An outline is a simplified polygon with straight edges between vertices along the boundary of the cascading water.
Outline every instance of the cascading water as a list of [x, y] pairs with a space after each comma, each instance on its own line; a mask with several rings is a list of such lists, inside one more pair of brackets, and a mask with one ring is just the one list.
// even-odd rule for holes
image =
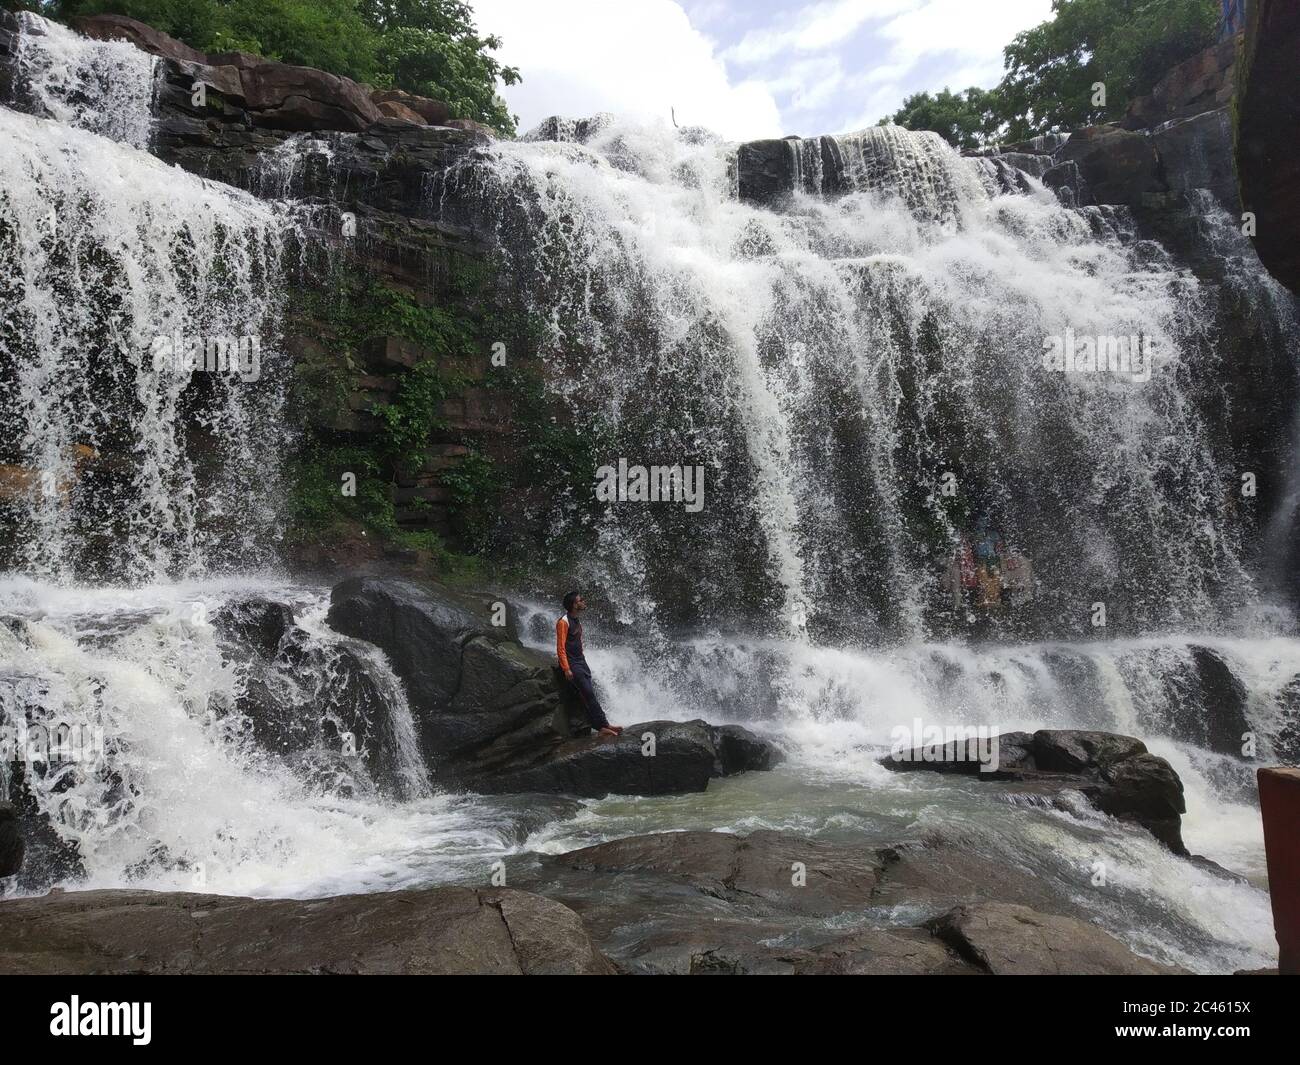
[[[1200, 327], [1209, 296], [1152, 241], [1137, 240], [1122, 209], [1068, 210], [1036, 183], [1030, 195], [1001, 194], [989, 160], [960, 158], [936, 137], [886, 127], [836, 139], [838, 197], [796, 193], [782, 212], [757, 209], [733, 198], [729, 149], [714, 143], [606, 123], [584, 144], [536, 141], [501, 146], [451, 179], [456, 199], [478, 201], [475, 221], [496, 231], [547, 334], [543, 344], [582, 430], [600, 435], [611, 461], [705, 465], [708, 505], [694, 522], [666, 508], [613, 508], [611, 535], [626, 544], [624, 573], [595, 572], [627, 617], [639, 612], [776, 630], [796, 608], [806, 605], [810, 630], [834, 638], [915, 640], [946, 625], [941, 579], [959, 539], [984, 513], [1033, 564], [1037, 587], [1034, 629], [1070, 635], [1089, 631], [1092, 604], [1105, 600], [1112, 624], [1133, 633], [1231, 618], [1256, 595], [1232, 498], [1238, 472], [1207, 412], [1216, 406], [1216, 353]], [[1140, 339], [1132, 372], [1054, 373], [1044, 367], [1045, 339]], [[1274, 310], [1293, 337], [1294, 306]]]
[[[292, 222], [286, 211], [174, 170], [145, 155], [86, 132], [5, 110], [0, 115], [7, 148], [0, 166], [0, 261], [3, 265], [5, 325], [0, 340], [6, 419], [0, 442], [10, 462], [31, 472], [19, 502], [17, 547], [26, 570], [58, 579], [106, 577], [139, 581], [266, 563], [273, 549], [284, 375], [278, 364], [278, 271]], [[228, 346], [226, 364], [177, 365], [188, 344], [198, 344], [202, 359], [214, 343]], [[106, 482], [99, 492], [77, 492], [83, 475]], [[232, 356], [242, 349], [251, 356], [242, 364]]]
[[[790, 756], [783, 770], [731, 779], [699, 796], [571, 804], [436, 794], [418, 756], [409, 707], [383, 655], [324, 626], [324, 592], [257, 572], [275, 557], [284, 371], [278, 345], [286, 256], [305, 239], [289, 195], [303, 157], [330, 155], [325, 142], [293, 137], [263, 161], [255, 198], [163, 166], [146, 154], [154, 61], [124, 44], [92, 42], [30, 17], [20, 53], [25, 115], [0, 108], [0, 302], [0, 451], [9, 479], [4, 548], [19, 573], [0, 580], [0, 717], [41, 735], [89, 737], [90, 755], [2, 781], [44, 815], [53, 836], [37, 844], [64, 868], [46, 880], [294, 896], [471, 880], [499, 856], [663, 829], [771, 827], [882, 846], [941, 828], [1059, 885], [1082, 911], [1151, 956], [1208, 971], [1267, 964], [1273, 944], [1244, 736], [1267, 761], [1300, 753], [1300, 644], [1272, 592], [1241, 506], [1227, 499], [1240, 471], [1223, 429], [1219, 339], [1203, 325], [1224, 300], [1116, 208], [1066, 209], [1039, 184], [1039, 154], [963, 160], [933, 136], [887, 129], [788, 144], [795, 191], [774, 211], [739, 200], [735, 150], [700, 132], [629, 126], [613, 119], [551, 124], [531, 139], [479, 151], [434, 192], [437, 208], [496, 235], [541, 332], [552, 387], [609, 461], [705, 467], [705, 508], [609, 506], [586, 574], [642, 639], [606, 638], [593, 618], [591, 657], [619, 720], [696, 717], [741, 721], [775, 736]], [[1217, 876], [1089, 809], [1013, 805], [966, 782], [890, 774], [876, 763], [894, 727], [927, 723], [1100, 728], [1139, 735], [1176, 767], [1187, 790], [1187, 844], [1252, 879], [1256, 887]], [[941, 586], [956, 543], [984, 513], [1033, 564], [1037, 595], [981, 645], [960, 642], [969, 622]], [[1279, 350], [1295, 343], [1295, 311], [1207, 200], [1200, 221]], [[158, 337], [258, 336], [260, 376], [156, 372], [148, 356]], [[1152, 339], [1150, 375], [1047, 372], [1043, 340], [1066, 335]], [[265, 602], [291, 604], [297, 623], [262, 650], [241, 626]], [[552, 611], [539, 608], [522, 629], [546, 649]], [[1095, 603], [1106, 603], [1117, 639], [1091, 639]], [[1114, 891], [1085, 888], [1096, 861], [1110, 869]], [[1277, 508], [1267, 542], [1288, 538]]]
[[[279, 346], [285, 289], [314, 230], [309, 208], [285, 200], [301, 153], [326, 151], [319, 142], [292, 137], [263, 166], [262, 199], [167, 166], [147, 154], [154, 60], [126, 44], [89, 41], [34, 16], [24, 16], [17, 91], [28, 114], [0, 106], [0, 308], [0, 549], [14, 572], [0, 579], [0, 797], [17, 800], [37, 827], [16, 891], [41, 890], [55, 882], [292, 896], [389, 889], [478, 874], [496, 857], [519, 845], [549, 806], [433, 793], [401, 685], [377, 648], [340, 637], [323, 624], [329, 590], [292, 585], [266, 572], [282, 533], [280, 465], [294, 444], [283, 417], [288, 371]], [[269, 600], [292, 607], [294, 618], [277, 646], [261, 649], [242, 634], [244, 613]]]
[[[1149, 238], [1124, 208], [1070, 209], [1008, 159], [962, 158], [935, 137], [891, 128], [788, 144], [793, 193], [773, 210], [736, 199], [733, 149], [707, 138], [604, 121], [547, 126], [521, 143], [498, 145], [450, 176], [442, 209], [493, 233], [543, 335], [542, 353], [578, 428], [600, 442], [604, 463], [703, 464], [708, 505], [692, 522], [671, 505], [614, 505], [585, 578], [652, 635], [592, 654], [627, 720], [666, 715], [770, 723], [812, 778], [839, 788], [901, 789], [873, 768], [893, 729], [914, 723], [1105, 729], [1140, 736], [1176, 766], [1187, 788], [1189, 845], [1259, 878], [1263, 848], [1252, 788], [1255, 765], [1294, 759], [1300, 650], [1289, 615], [1278, 607], [1241, 499], [1239, 457], [1226, 442], [1221, 341], [1205, 325], [1234, 300], [1245, 301], [1267, 347], [1295, 375], [1296, 303], [1270, 279], [1213, 198], [1193, 196], [1202, 247], [1222, 260], [1224, 284], [1209, 286]], [[1033, 562], [1036, 597], [987, 628], [1030, 642], [972, 647], [947, 640], [974, 619], [945, 596], [944, 570], [982, 512]], [[1253, 889], [1220, 885], [1158, 853], [1108, 855], [1136, 884], [1148, 862], [1160, 867], [1153, 894], [1207, 936], [1251, 945], [1216, 962], [1268, 956], [1267, 901]], [[1053, 373], [1044, 362], [1045, 339], [1141, 337], [1155, 357], [1113, 372]], [[790, 797], [738, 814], [737, 827], [833, 825], [814, 796]], [[1041, 827], [1009, 826], [991, 847], [1033, 868]], [[1230, 933], [1204, 902], [1231, 898], [1241, 917]], [[937, 823], [962, 818], [966, 797], [938, 803]], [[1107, 606], [1113, 639], [1090, 623], [1097, 603]], [[806, 609], [811, 642], [783, 624]], [[1194, 965], [1197, 947], [1160, 947]], [[1082, 861], [1087, 845], [1055, 839]], [[538, 621], [534, 646], [546, 647], [546, 623]]]
[[28, 12], [18, 14], [22, 30], [17, 61], [18, 95], [25, 98], [30, 110], [65, 125], [94, 132], [136, 148], [147, 148], [152, 126], [152, 105], [157, 59], [123, 41], [92, 41], [64, 27]]

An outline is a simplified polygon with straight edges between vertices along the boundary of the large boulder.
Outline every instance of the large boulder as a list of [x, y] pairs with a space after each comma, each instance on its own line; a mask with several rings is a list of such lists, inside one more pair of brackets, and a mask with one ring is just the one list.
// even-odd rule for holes
[[[549, 659], [513, 641], [506, 626], [493, 626], [491, 612], [476, 600], [430, 585], [397, 579], [362, 577], [346, 580], [333, 589], [327, 623], [337, 631], [377, 645], [386, 655], [405, 687], [427, 762], [440, 767], [483, 751], [495, 741], [516, 738], [521, 731], [539, 737], [549, 734], [561, 700]], [[557, 745], [564, 737], [555, 731], [552, 739]]]
[[672, 794], [704, 790], [711, 778], [773, 765], [779, 756], [767, 742], [739, 727], [663, 721], [628, 726], [622, 737], [593, 738], [549, 656], [520, 645], [509, 621], [512, 612], [504, 601], [459, 593], [427, 584], [393, 578], [359, 577], [342, 582], [333, 591], [327, 622], [338, 631], [379, 646], [404, 684], [425, 758], [441, 780], [492, 792], [540, 791], [595, 797], [610, 794]]
[[234, 711], [240, 727], [261, 747], [287, 761], [314, 790], [346, 796], [381, 792], [399, 798], [410, 798], [423, 785], [411, 780], [401, 723], [395, 718], [390, 676], [370, 647], [357, 641], [323, 642], [298, 626], [289, 605], [259, 598], [229, 601], [213, 614], [212, 623], [224, 658], [239, 675], [238, 697], [232, 707], [216, 701], [210, 708], [218, 717]]
[[990, 901], [955, 908], [932, 923], [935, 934], [961, 955], [991, 975], [1158, 975], [1179, 972], [1136, 955], [1117, 939], [1088, 922], [1071, 917], [1041, 913], [1024, 906]]
[[1078, 205], [1118, 204], [1136, 207], [1145, 204], [1153, 194], [1163, 191], [1156, 151], [1151, 139], [1144, 134], [1123, 129], [1115, 124], [1085, 128], [1075, 133], [1055, 154], [1055, 166], [1044, 175], [1044, 183], [1051, 188], [1071, 187]]
[[0, 909], [0, 975], [115, 974], [371, 974], [498, 975], [609, 974], [613, 968], [592, 944], [577, 915], [559, 903], [514, 889], [443, 888], [344, 896], [313, 900], [259, 900], [197, 894], [114, 890], [63, 893], [6, 902]]
[[[1181, 779], [1165, 759], [1150, 754], [1140, 739], [1101, 731], [1081, 730], [1040, 730], [1034, 733], [1014, 732], [995, 737], [992, 753], [985, 740], [969, 739], [892, 753], [880, 762], [896, 772], [921, 770], [968, 774], [982, 780], [1013, 781], [1040, 795], [1070, 790], [1081, 792], [1095, 808], [1113, 817], [1141, 825], [1175, 853], [1185, 857], [1188, 853], [1181, 837], [1181, 815], [1186, 809]], [[992, 760], [988, 754], [996, 753], [996, 769]]]

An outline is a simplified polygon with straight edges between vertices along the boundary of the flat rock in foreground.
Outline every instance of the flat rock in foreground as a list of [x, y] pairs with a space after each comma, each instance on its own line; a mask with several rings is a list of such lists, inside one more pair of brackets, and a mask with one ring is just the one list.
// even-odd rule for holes
[[[573, 907], [602, 951], [624, 972], [643, 974], [979, 974], [1038, 970], [1052, 963], [1062, 972], [1162, 972], [1089, 922], [1066, 914], [1077, 909], [1068, 896], [1028, 870], [1016, 868], [958, 839], [938, 837], [880, 848], [764, 830], [741, 836], [725, 832], [691, 831], [629, 837], [545, 858], [535, 874], [519, 883]], [[1023, 921], [980, 909], [992, 897]], [[978, 920], [999, 919], [987, 932], [974, 927]], [[1056, 936], [1045, 948], [1042, 936]]]
[[1137, 956], [1119, 940], [1091, 924], [1072, 917], [1040, 913], [1023, 906], [998, 902], [986, 902], [958, 907], [931, 923], [935, 933], [958, 953], [993, 975], [1148, 975], [1173, 974], [1179, 971]]
[[441, 888], [306, 900], [263, 900], [185, 893], [109, 890], [63, 893], [0, 903], [0, 974], [487, 974], [500, 975], [607, 974], [614, 969], [593, 945], [576, 913], [557, 902], [514, 889]]

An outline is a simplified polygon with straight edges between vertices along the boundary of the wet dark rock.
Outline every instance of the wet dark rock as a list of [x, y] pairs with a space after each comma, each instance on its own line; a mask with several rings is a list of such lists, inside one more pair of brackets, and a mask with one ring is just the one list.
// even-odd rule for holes
[[294, 614], [292, 608], [285, 604], [259, 598], [252, 598], [225, 604], [213, 614], [212, 622], [220, 635], [230, 640], [242, 641], [251, 652], [272, 659], [278, 652], [283, 639], [294, 626]]
[[[1180, 733], [1195, 743], [1220, 753], [1241, 757], [1245, 734], [1251, 730], [1246, 713], [1248, 694], [1244, 683], [1235, 675], [1222, 657], [1208, 647], [1194, 647], [1192, 653], [1198, 675], [1200, 704], [1204, 711], [1189, 721], [1180, 722]], [[1188, 725], [1200, 727], [1193, 732], [1185, 731]]]
[[794, 155], [788, 139], [768, 139], [744, 143], [737, 150], [737, 167], [739, 196], [741, 200], [762, 205], [773, 205], [791, 193], [795, 185]]
[[993, 765], [984, 742], [972, 739], [907, 751], [881, 759], [882, 764], [895, 771], [921, 770], [972, 775], [981, 780], [1015, 781], [1029, 786], [1035, 794], [1049, 794], [1069, 790], [1080, 791], [1094, 807], [1111, 816], [1143, 826], [1177, 855], [1188, 854], [1181, 837], [1181, 815], [1186, 810], [1181, 781], [1167, 761], [1148, 753], [1144, 743], [1136, 738], [1090, 730], [1041, 730], [1031, 735], [1019, 731], [996, 737], [997, 770], [982, 773], [983, 764]]
[[1181, 815], [1186, 809], [1181, 781], [1167, 761], [1151, 754], [1143, 753], [1101, 765], [1099, 782], [1080, 789], [1097, 809], [1119, 819], [1136, 823], [1144, 827], [1176, 854], [1184, 855], [1188, 853], [1181, 837]]
[[1146, 753], [1146, 746], [1136, 738], [1098, 731], [1060, 730], [1041, 730], [1033, 734], [1032, 752], [1037, 768], [1052, 771], [1075, 773], [1096, 767], [1101, 767]]
[[689, 722], [655, 721], [629, 725], [619, 737], [590, 736], [551, 746], [516, 751], [505, 761], [494, 759], [465, 767], [474, 773], [475, 787], [483, 792], [556, 792], [584, 797], [603, 797], [610, 794], [663, 795], [705, 791], [711, 779], [749, 770], [769, 769], [780, 757], [770, 744], [738, 726], [715, 727], [698, 720]]
[[932, 832], [926, 838], [879, 849], [876, 854], [881, 864], [880, 874], [871, 899], [873, 906], [921, 908], [933, 912], [974, 900], [992, 898], [1053, 912], [1069, 911], [1074, 908], [1069, 898], [1043, 877], [1041, 869], [1028, 869], [1010, 863], [1000, 856], [985, 855], [978, 842]]
[[1179, 971], [1138, 956], [1117, 939], [1088, 922], [1072, 917], [1041, 913], [1024, 906], [992, 901], [958, 907], [930, 924], [937, 936], [963, 957], [987, 973], [994, 975], [1145, 975], [1173, 974]]
[[497, 975], [608, 974], [613, 968], [593, 945], [577, 916], [559, 903], [520, 891], [442, 887], [432, 889], [343, 896], [314, 900], [258, 900], [198, 894], [133, 891], [90, 891], [16, 900], [0, 905], [0, 974], [493, 974]]
[[[1078, 204], [1121, 204], [1134, 206], [1143, 204], [1149, 195], [1161, 189], [1156, 151], [1149, 138], [1143, 134], [1108, 125], [1089, 127], [1075, 133], [1055, 155], [1057, 167], [1073, 163], [1079, 183], [1074, 189]], [[1058, 187], [1054, 169], [1043, 176], [1048, 187]]]
[[[57, 796], [68, 789], [83, 772], [95, 772], [95, 766], [40, 760], [48, 754], [43, 744], [23, 750], [5, 751], [9, 763], [0, 766], [0, 779], [7, 780], [7, 798], [0, 813], [0, 869], [14, 863], [14, 871], [0, 876], [17, 876], [16, 885], [22, 892], [36, 891], [55, 883], [84, 879], [85, 871], [79, 849], [58, 826]], [[20, 722], [28, 726], [50, 719], [44, 705], [49, 693], [45, 683], [34, 677], [0, 676], [0, 734], [15, 735]], [[55, 795], [55, 806], [47, 811], [38, 799], [38, 789]], [[28, 744], [34, 743], [29, 733]]]
[[1258, 0], [1249, 6], [1247, 31], [1237, 77], [1241, 90], [1236, 102], [1236, 159], [1244, 208], [1257, 216], [1258, 224], [1253, 240], [1257, 253], [1271, 274], [1294, 293], [1300, 294], [1300, 149], [1300, 100], [1294, 90], [1296, 54], [1300, 47], [1300, 7], [1288, 0]]
[[22, 867], [25, 845], [18, 825], [18, 811], [12, 802], [0, 801], [0, 878], [16, 875]]
[[393, 579], [362, 577], [345, 581], [334, 588], [327, 622], [340, 633], [375, 644], [383, 650], [405, 686], [426, 759], [436, 766], [464, 756], [532, 725], [544, 725], [548, 731], [559, 701], [548, 658], [509, 640], [502, 628], [492, 626], [490, 614], [477, 602], [433, 586]]
[[1186, 193], [1198, 189], [1209, 189], [1224, 208], [1235, 217], [1240, 217], [1241, 208], [1233, 157], [1234, 146], [1231, 117], [1226, 109], [1218, 109], [1175, 121], [1153, 130], [1151, 138], [1159, 159], [1164, 182], [1171, 192]]
[[17, 888], [23, 892], [39, 891], [54, 884], [82, 881], [87, 874], [78, 846], [65, 836], [42, 808], [28, 779], [30, 774], [42, 775], [50, 772], [50, 767], [40, 764], [11, 763], [9, 786], [10, 806], [14, 814], [13, 829], [22, 844], [22, 861], [15, 873]]
[[[619, 794], [669, 794], [704, 790], [710, 779], [749, 769], [769, 768], [778, 756], [764, 741], [735, 726], [719, 728], [702, 722], [653, 722], [630, 726], [618, 739], [593, 737], [554, 669], [550, 657], [519, 645], [508, 626], [491, 623], [498, 614], [490, 597], [455, 593], [436, 586], [391, 578], [361, 577], [343, 582], [334, 589], [327, 622], [338, 631], [382, 648], [405, 687], [426, 762], [444, 780], [488, 792], [553, 792], [584, 796]], [[643, 734], [655, 733], [654, 756], [642, 755]]]
[[[957, 907], [976, 907], [993, 898], [1042, 922], [1069, 929], [1085, 923], [1067, 915], [1077, 909], [1067, 894], [1042, 882], [1036, 870], [1020, 869], [981, 854], [977, 842], [940, 837], [877, 848], [762, 830], [743, 837], [721, 832], [690, 831], [631, 837], [544, 858], [519, 885], [560, 900], [579, 914], [594, 940], [623, 972], [692, 974], [981, 973], [995, 971], [957, 942], [935, 935], [925, 921], [937, 920]], [[1078, 943], [1060, 959], [1065, 971], [1089, 971], [1092, 964], [1113, 966], [1111, 971], [1131, 971], [1145, 964], [1108, 936], [1114, 953], [1094, 956]], [[1040, 963], [1041, 944], [1021, 934], [994, 935], [997, 957], [1028, 971]], [[896, 923], [904, 912], [915, 926]]]
[[330, 779], [339, 782], [339, 795], [370, 795], [377, 786], [387, 794], [403, 796], [409, 784], [400, 774], [398, 737], [391, 702], [373, 665], [363, 656], [363, 647], [344, 642], [325, 644], [295, 624], [293, 611], [287, 604], [256, 598], [226, 603], [212, 617], [224, 657], [240, 672], [241, 686], [234, 707], [213, 706], [214, 713], [223, 714], [233, 708], [258, 746], [288, 760], [312, 790], [326, 790]]
[[924, 928], [881, 928], [865, 930], [795, 955], [792, 959], [794, 975], [978, 975], [980, 970]]

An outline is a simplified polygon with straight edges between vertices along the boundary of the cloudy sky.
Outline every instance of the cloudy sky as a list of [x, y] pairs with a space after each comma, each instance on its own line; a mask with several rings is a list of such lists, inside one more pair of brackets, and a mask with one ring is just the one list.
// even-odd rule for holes
[[1016, 33], [1050, 17], [1049, 0], [603, 0], [472, 0], [480, 32], [497, 34], [505, 40], [499, 58], [520, 68], [525, 81], [504, 94], [523, 132], [551, 113], [577, 118], [600, 111], [668, 117], [671, 107], [681, 125], [702, 124], [732, 139], [845, 132], [861, 128], [896, 110], [908, 93], [924, 89], [989, 87], [1001, 77], [1003, 48]]

